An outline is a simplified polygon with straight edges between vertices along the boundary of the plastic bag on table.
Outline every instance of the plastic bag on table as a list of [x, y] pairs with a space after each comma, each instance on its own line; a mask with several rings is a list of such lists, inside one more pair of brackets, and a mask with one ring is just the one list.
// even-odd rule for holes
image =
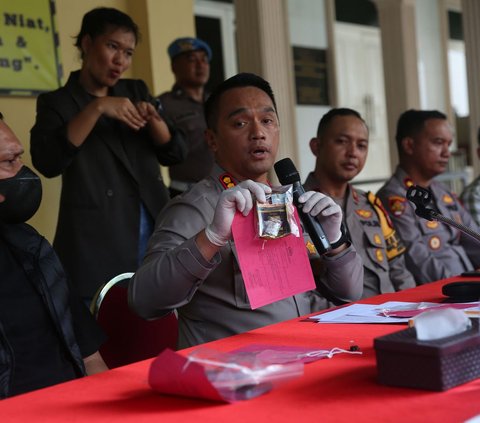
[[194, 351], [188, 355], [188, 362], [195, 362], [203, 366], [208, 379], [211, 383], [226, 400], [231, 401], [245, 400], [256, 397], [270, 391], [278, 383], [303, 375], [304, 364], [300, 361], [295, 361], [282, 364], [274, 364], [261, 358], [255, 353], [223, 353], [216, 351], [202, 348]]
[[258, 360], [262, 360], [264, 363], [275, 364], [281, 364], [290, 363], [295, 361], [299, 361], [305, 364], [325, 358], [329, 359], [338, 354], [346, 354], [363, 355], [357, 346], [351, 346], [349, 350], [337, 347], [329, 349], [320, 349], [317, 347], [291, 346], [259, 344], [250, 344], [230, 352], [235, 355], [248, 354], [255, 354]]

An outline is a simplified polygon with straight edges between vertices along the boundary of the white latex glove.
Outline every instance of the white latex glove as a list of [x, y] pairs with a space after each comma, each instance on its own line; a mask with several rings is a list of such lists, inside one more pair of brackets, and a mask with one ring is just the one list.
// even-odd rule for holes
[[205, 234], [210, 242], [220, 247], [225, 245], [231, 238], [231, 228], [234, 216], [238, 209], [245, 217], [250, 212], [254, 204], [252, 196], [262, 203], [266, 201], [265, 193], [270, 193], [271, 189], [269, 186], [249, 180], [245, 180], [236, 186], [227, 190], [223, 191], [216, 206], [212, 223], [206, 227]]
[[342, 211], [341, 207], [334, 202], [331, 198], [319, 192], [309, 191], [303, 194], [299, 197], [298, 201], [303, 204], [303, 212], [308, 213], [312, 216], [316, 217], [320, 223], [330, 243], [334, 243], [341, 238]]

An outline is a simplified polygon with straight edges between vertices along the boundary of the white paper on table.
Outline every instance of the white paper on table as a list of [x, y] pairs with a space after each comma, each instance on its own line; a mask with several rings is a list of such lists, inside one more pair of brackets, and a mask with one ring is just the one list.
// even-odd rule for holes
[[[412, 318], [412, 314], [408, 317], [397, 317], [389, 316], [389, 313], [417, 310], [425, 310], [448, 306], [448, 304], [443, 304], [428, 302], [404, 302], [391, 301], [381, 304], [374, 305], [370, 304], [354, 304], [344, 307], [335, 309], [329, 312], [312, 316], [309, 319], [322, 323], [406, 323]], [[479, 302], [474, 302], [470, 303], [465, 303], [451, 304], [451, 307], [461, 309], [470, 317], [479, 317]]]
[[322, 323], [391, 323], [395, 324], [402, 323], [408, 323], [409, 318], [400, 318], [388, 317], [388, 311], [395, 310], [395, 311], [404, 310], [408, 310], [418, 308], [424, 308], [436, 303], [400, 302], [391, 301], [381, 304], [354, 304], [340, 308], [335, 309], [329, 312], [312, 316], [309, 319]]

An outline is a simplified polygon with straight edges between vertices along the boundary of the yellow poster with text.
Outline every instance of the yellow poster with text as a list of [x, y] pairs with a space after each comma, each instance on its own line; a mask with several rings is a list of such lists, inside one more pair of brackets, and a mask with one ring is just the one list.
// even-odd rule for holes
[[0, 95], [34, 95], [44, 91], [50, 91], [59, 87], [61, 78], [61, 67], [58, 55], [58, 35], [55, 29], [55, 4], [53, 0], [0, 0]]

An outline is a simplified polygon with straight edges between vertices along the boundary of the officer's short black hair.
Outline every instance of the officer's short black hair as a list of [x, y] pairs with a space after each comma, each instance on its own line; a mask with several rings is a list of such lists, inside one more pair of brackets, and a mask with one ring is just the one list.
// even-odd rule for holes
[[359, 119], [367, 126], [365, 122], [360, 113], [353, 109], [347, 108], [333, 108], [323, 115], [318, 125], [317, 132], [317, 138], [321, 138], [324, 132], [332, 120], [337, 116], [353, 116]]
[[208, 128], [215, 130], [218, 122], [218, 109], [221, 97], [227, 91], [235, 88], [248, 87], [255, 87], [265, 92], [272, 101], [276, 112], [277, 108], [273, 92], [269, 83], [259, 76], [252, 73], [240, 73], [220, 83], [213, 91], [205, 103], [204, 108], [205, 117]]
[[423, 130], [426, 120], [435, 119], [447, 120], [447, 116], [442, 112], [435, 110], [417, 110], [411, 109], [404, 112], [399, 118], [397, 124], [396, 136], [395, 137], [397, 145], [398, 153], [402, 154], [402, 140], [407, 137], [414, 137]]
[[80, 31], [76, 38], [75, 46], [81, 51], [81, 43], [84, 36], [88, 35], [93, 39], [102, 34], [103, 34], [110, 28], [116, 29], [121, 28], [133, 33], [135, 38], [135, 42], [138, 43], [140, 35], [139, 30], [137, 25], [130, 16], [114, 8], [100, 7], [91, 10], [84, 15], [83, 17]]

